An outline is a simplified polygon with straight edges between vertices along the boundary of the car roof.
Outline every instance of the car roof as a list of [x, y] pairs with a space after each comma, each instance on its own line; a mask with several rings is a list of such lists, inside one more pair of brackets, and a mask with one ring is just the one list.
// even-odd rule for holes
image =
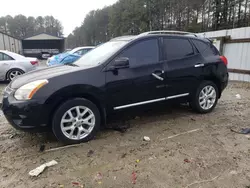
[[0, 50], [0, 52], [4, 53], [13, 58], [16, 60], [19, 59], [25, 59], [25, 57], [19, 54], [5, 50]]
[[184, 38], [191, 38], [200, 39], [206, 41], [208, 40], [204, 37], [205, 36], [199, 34], [186, 32], [180, 31], [174, 31], [170, 30], [172, 31], [152, 31], [143, 33], [138, 35], [134, 35], [122, 36], [111, 39], [110, 41], [132, 41], [138, 39], [147, 38], [151, 38], [152, 36], [156, 37], [169, 36], [176, 36]]
[[125, 36], [122, 36], [111, 39], [110, 41], [130, 41], [136, 39], [137, 36], [135, 35], [129, 35]]

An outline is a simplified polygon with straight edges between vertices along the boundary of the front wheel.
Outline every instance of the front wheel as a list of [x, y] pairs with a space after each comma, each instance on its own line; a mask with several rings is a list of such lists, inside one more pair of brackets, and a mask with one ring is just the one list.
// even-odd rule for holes
[[67, 144], [75, 144], [88, 141], [93, 139], [100, 126], [100, 113], [97, 107], [90, 101], [86, 99], [76, 98], [67, 101], [60, 106], [57, 110], [54, 115], [52, 126], [53, 133], [54, 133], [58, 140]]
[[202, 82], [196, 91], [196, 92], [191, 102], [191, 107], [196, 111], [199, 113], [208, 113], [210, 112], [216, 107], [218, 99], [218, 89], [216, 85], [213, 82], [209, 81], [206, 81]]

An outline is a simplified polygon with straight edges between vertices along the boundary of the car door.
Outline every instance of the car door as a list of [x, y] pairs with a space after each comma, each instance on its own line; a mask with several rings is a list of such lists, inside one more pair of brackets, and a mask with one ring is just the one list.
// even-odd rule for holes
[[190, 95], [198, 86], [200, 82], [200, 78], [202, 74], [202, 65], [204, 65], [204, 58], [198, 53], [196, 49], [189, 40], [188, 38], [182, 37], [176, 37], [170, 36], [172, 37], [166, 37], [163, 39], [164, 47], [165, 61], [164, 65], [165, 77], [165, 82], [167, 90], [168, 99], [182, 97]]
[[9, 69], [11, 65], [11, 62], [13, 62], [13, 58], [2, 52], [0, 52], [0, 80], [5, 80], [6, 74]]
[[120, 68], [110, 71], [106, 71], [106, 92], [107, 94], [106, 99], [108, 104], [115, 110], [157, 102], [165, 99], [164, 77], [163, 70], [163, 63], [161, 62], [161, 58], [159, 50], [159, 42], [158, 38], [153, 38], [151, 39], [146, 39], [135, 42], [122, 51], [122, 52], [111, 61], [107, 67], [107, 70], [114, 65], [117, 59], [121, 58], [125, 58], [129, 60], [129, 67], [125, 68]]

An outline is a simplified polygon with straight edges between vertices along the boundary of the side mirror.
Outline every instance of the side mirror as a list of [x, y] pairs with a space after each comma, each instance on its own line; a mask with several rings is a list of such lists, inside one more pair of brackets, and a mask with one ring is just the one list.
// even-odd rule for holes
[[110, 66], [104, 71], [115, 71], [119, 69], [122, 69], [129, 68], [129, 58], [125, 57], [121, 57], [116, 59], [115, 60], [112, 66]]
[[116, 59], [113, 65], [113, 66], [115, 69], [119, 69], [128, 68], [129, 66], [129, 58], [125, 57], [121, 57], [117, 59]]

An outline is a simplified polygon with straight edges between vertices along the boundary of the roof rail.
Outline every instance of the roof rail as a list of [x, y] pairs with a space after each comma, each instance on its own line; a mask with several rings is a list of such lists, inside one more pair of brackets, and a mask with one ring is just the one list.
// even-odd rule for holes
[[134, 38], [136, 36], [134, 35], [125, 35], [127, 36], [122, 36], [113, 38], [109, 41], [120, 40], [130, 40]]
[[194, 33], [187, 32], [181, 31], [167, 30], [161, 30], [159, 31], [151, 31], [140, 34], [137, 36], [144, 36], [152, 34], [169, 34], [184, 35], [192, 35], [196, 37], [198, 36]]

